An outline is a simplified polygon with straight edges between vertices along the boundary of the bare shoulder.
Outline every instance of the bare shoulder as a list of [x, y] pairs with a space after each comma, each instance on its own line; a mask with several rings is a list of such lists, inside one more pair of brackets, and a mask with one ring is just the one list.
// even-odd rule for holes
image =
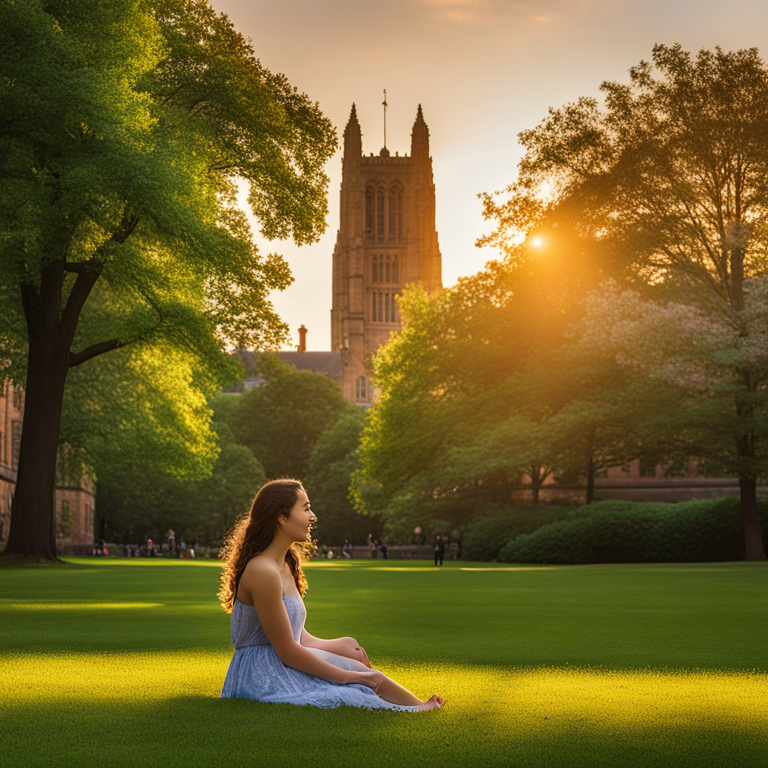
[[240, 581], [241, 586], [254, 603], [262, 599], [277, 596], [278, 600], [282, 592], [282, 584], [280, 575], [274, 563], [268, 557], [261, 555], [253, 558], [247, 563]]

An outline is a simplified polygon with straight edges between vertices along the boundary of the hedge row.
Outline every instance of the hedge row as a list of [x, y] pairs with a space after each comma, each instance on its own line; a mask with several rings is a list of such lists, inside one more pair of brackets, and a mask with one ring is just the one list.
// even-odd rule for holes
[[560, 521], [579, 519], [588, 513], [588, 507], [567, 507], [544, 505], [514, 507], [491, 507], [480, 511], [464, 530], [462, 541], [462, 559], [469, 561], [489, 561], [498, 559], [501, 550], [509, 540], [522, 534], [530, 533], [548, 524]]
[[[716, 499], [668, 504], [619, 501], [606, 501], [580, 507], [581, 516], [565, 517], [537, 526], [535, 530], [512, 534], [498, 554], [498, 559], [504, 562], [573, 564], [647, 562], [703, 562], [744, 560], [745, 556], [744, 536], [738, 497], [725, 497]], [[768, 550], [768, 503], [760, 502], [759, 513], [765, 543]]]

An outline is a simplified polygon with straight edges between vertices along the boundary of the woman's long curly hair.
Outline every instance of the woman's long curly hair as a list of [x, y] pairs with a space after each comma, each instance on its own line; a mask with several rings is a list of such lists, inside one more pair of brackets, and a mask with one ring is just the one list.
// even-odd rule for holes
[[[282, 514], [288, 515], [298, 499], [298, 492], [303, 489], [301, 482], [293, 479], [280, 479], [271, 481], [262, 486], [254, 499], [249, 514], [241, 519], [226, 537], [220, 556], [224, 563], [224, 569], [220, 580], [219, 599], [225, 611], [231, 612], [236, 598], [238, 584], [248, 562], [266, 549], [273, 540], [278, 524], [278, 517]], [[304, 543], [293, 543], [286, 553], [285, 560], [288, 564], [299, 592], [303, 598], [307, 589], [307, 582], [302, 569], [302, 561], [311, 551], [311, 540]]]

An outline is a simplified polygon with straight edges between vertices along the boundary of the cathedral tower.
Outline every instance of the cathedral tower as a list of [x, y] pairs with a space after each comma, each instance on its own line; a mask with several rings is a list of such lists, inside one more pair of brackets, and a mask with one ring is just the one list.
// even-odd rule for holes
[[410, 156], [391, 156], [386, 146], [376, 155], [363, 156], [361, 131], [354, 103], [345, 132], [340, 201], [340, 225], [333, 257], [332, 349], [342, 353], [342, 392], [348, 400], [362, 404], [371, 403], [373, 398], [370, 357], [401, 325], [395, 298], [407, 283], [420, 282], [430, 292], [441, 287], [441, 258], [435, 226], [435, 189], [429, 152], [429, 132], [419, 105], [412, 132]]

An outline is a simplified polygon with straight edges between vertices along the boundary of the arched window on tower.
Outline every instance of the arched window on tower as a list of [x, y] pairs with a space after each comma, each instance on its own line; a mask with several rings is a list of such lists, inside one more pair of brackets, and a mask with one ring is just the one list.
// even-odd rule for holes
[[376, 234], [377, 242], [384, 243], [385, 204], [385, 196], [383, 188], [379, 188], [377, 191], [376, 212]]
[[356, 402], [370, 402], [370, 389], [368, 381], [364, 376], [361, 376], [356, 379]]
[[395, 323], [399, 322], [399, 316], [396, 299], [397, 295], [396, 291], [387, 291], [377, 290], [371, 292], [371, 302], [370, 321], [374, 323]]
[[373, 186], [368, 186], [366, 190], [366, 239], [369, 243], [374, 242], [374, 235], [375, 227], [374, 225], [375, 217], [374, 198], [375, 194]]
[[396, 253], [392, 258], [391, 277], [391, 283], [398, 283], [398, 257]]
[[394, 184], [390, 189], [388, 195], [388, 242], [398, 242], [402, 240], [403, 232], [403, 192], [402, 187], [398, 184]]

